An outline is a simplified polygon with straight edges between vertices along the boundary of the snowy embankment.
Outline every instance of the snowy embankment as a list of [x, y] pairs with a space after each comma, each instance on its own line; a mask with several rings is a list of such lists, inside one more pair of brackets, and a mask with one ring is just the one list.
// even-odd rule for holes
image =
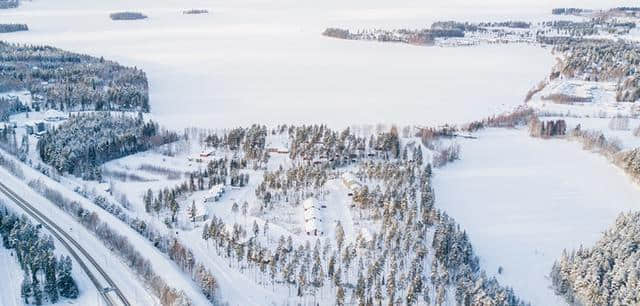
[[23, 273], [19, 266], [19, 264], [15, 257], [14, 253], [10, 250], [5, 249], [0, 241], [0, 275], [6, 280], [11, 280], [4, 283], [4, 285], [0, 287], [0, 305], [7, 306], [17, 306], [22, 305], [20, 286], [23, 278]]
[[[110, 275], [131, 302], [141, 305], [153, 305], [158, 304], [156, 298], [151, 295], [125, 263], [116, 256], [97, 239], [95, 235], [76, 222], [73, 218], [61, 210], [48, 200], [39, 195], [22, 181], [9, 173], [4, 169], [0, 169], [0, 173], [3, 183], [31, 203], [41, 203], [39, 209], [53, 220], [69, 229], [69, 234], [82, 244], [86, 249], [94, 252], [96, 261], [104, 267], [108, 267]], [[180, 270], [172, 261], [159, 251], [149, 242], [112, 215], [96, 206], [88, 200], [69, 190], [62, 185], [43, 175], [29, 167], [22, 166], [24, 173], [27, 180], [39, 179], [47, 186], [60, 192], [66, 197], [79, 203], [90, 212], [95, 212], [100, 219], [128, 239], [143, 256], [151, 262], [152, 269], [168, 282], [171, 287], [182, 290], [198, 305], [205, 305], [209, 303], [195, 285]], [[8, 158], [8, 154], [3, 155]]]
[[[640, 209], [640, 189], [620, 170], [600, 155], [582, 150], [580, 144], [560, 139], [543, 140], [528, 137], [526, 128], [514, 129], [491, 129], [478, 133], [479, 140], [462, 140], [462, 156], [460, 160], [437, 171], [434, 181], [438, 197], [435, 204], [452, 216], [467, 230], [481, 261], [481, 266], [490, 274], [494, 274], [502, 284], [512, 286], [517, 294], [534, 305], [561, 305], [566, 303], [559, 297], [554, 295], [549, 277], [553, 262], [562, 254], [563, 249], [575, 249], [583, 245], [593, 245], [603, 232], [616, 218], [619, 212]], [[499, 275], [498, 268], [503, 266], [503, 272]]]
[[587, 118], [565, 117], [542, 117], [541, 120], [556, 120], [561, 119], [566, 121], [568, 132], [580, 125], [581, 130], [600, 131], [608, 140], [612, 140], [616, 139], [619, 140], [622, 150], [632, 149], [640, 146], [640, 136], [635, 136], [633, 133], [636, 128], [640, 127], [640, 119], [636, 118], [627, 118], [619, 119], [628, 127], [624, 128], [612, 128], [611, 123], [613, 119], [609, 118]]

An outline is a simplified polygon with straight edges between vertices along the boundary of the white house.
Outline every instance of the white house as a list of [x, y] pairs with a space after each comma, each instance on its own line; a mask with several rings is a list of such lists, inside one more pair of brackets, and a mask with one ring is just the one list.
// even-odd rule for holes
[[362, 187], [362, 185], [355, 176], [350, 172], [345, 172], [342, 176], [342, 181], [346, 188], [347, 187], [350, 191], [350, 195]]
[[271, 153], [284, 154], [289, 154], [289, 150], [287, 148], [283, 147], [269, 147], [267, 150], [267, 152]]
[[217, 202], [223, 195], [225, 191], [225, 188], [223, 184], [216, 184], [218, 185], [214, 185], [204, 197], [204, 201], [205, 203], [210, 202]]
[[309, 198], [303, 202], [304, 213], [305, 231], [308, 235], [315, 235], [313, 236], [323, 235], [321, 214], [320, 205], [316, 199], [312, 198]]

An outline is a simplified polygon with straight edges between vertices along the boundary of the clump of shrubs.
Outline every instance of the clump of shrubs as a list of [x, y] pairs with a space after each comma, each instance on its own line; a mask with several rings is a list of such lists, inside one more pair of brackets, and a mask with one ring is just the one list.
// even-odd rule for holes
[[9, 24], [0, 24], [0, 33], [8, 33], [22, 31], [28, 31], [28, 26], [25, 24], [19, 24], [11, 23]]
[[149, 17], [139, 12], [118, 12], [110, 14], [110, 18], [113, 20], [134, 20], [145, 19]]
[[558, 136], [562, 136], [566, 135], [566, 123], [563, 119], [555, 120], [545, 121], [540, 121], [537, 117], [533, 117], [529, 124], [529, 130], [530, 136], [534, 137], [547, 138]]
[[625, 131], [629, 130], [629, 118], [627, 117], [616, 116], [611, 119], [609, 123], [609, 129], [614, 130]]
[[207, 14], [209, 13], [208, 10], [204, 9], [189, 9], [191, 10], [187, 10], [183, 11], [183, 14], [188, 14], [186, 15], [193, 14]]

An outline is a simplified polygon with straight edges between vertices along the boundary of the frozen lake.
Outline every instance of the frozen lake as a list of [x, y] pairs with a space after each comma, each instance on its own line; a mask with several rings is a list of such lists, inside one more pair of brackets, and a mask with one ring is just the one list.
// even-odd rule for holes
[[[354, 28], [379, 27], [426, 27], [434, 21], [451, 19], [476, 21], [521, 19], [533, 21], [549, 18], [551, 7], [576, 5], [570, 1], [532, 1], [519, 2], [490, 0], [481, 4], [469, 4], [465, 1], [406, 1], [402, 3], [383, 1], [238, 1], [126, 1], [34, 0], [17, 9], [0, 12], [1, 22], [20, 22], [29, 24], [30, 32], [3, 34], [0, 39], [16, 42], [53, 45], [70, 50], [108, 58], [144, 69], [149, 76], [152, 111], [166, 126], [179, 127], [195, 125], [213, 127], [244, 125], [252, 123], [325, 123], [335, 126], [370, 123], [427, 124], [469, 121], [521, 104], [526, 91], [547, 75], [553, 62], [550, 50], [524, 45], [500, 45], [460, 48], [443, 48], [334, 40], [319, 35], [326, 27], [337, 26]], [[149, 19], [140, 21], [114, 22], [108, 18], [110, 12], [135, 9], [148, 15]], [[183, 15], [180, 11], [190, 8], [207, 8], [211, 13], [203, 15]], [[580, 6], [600, 7], [609, 4], [604, 1], [588, 1]]]
[[[582, 150], [580, 144], [560, 139], [544, 140], [529, 137], [526, 128], [516, 130], [492, 129], [479, 133], [479, 139], [463, 141], [461, 151], [461, 159], [439, 170], [435, 175], [436, 205], [453, 217], [467, 231], [480, 259], [481, 265], [489, 275], [496, 275], [501, 284], [512, 286], [519, 296], [535, 305], [565, 305], [562, 299], [554, 295], [548, 275], [555, 260], [561, 256], [563, 250], [578, 249], [580, 245], [591, 246], [601, 237], [603, 231], [614, 223], [619, 213], [637, 209], [640, 202], [640, 190], [623, 171], [617, 168], [600, 155]], [[505, 269], [501, 276], [496, 274], [500, 265]]]

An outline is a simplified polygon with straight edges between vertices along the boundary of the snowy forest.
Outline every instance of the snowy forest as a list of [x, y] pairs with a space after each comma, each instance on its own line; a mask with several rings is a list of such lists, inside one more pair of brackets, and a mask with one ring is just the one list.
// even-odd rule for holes
[[0, 0], [0, 9], [17, 8], [20, 4], [20, 0]]
[[2, 245], [8, 250], [15, 253], [15, 257], [24, 273], [24, 277], [21, 284], [21, 295], [25, 304], [41, 305], [46, 302], [51, 303], [56, 303], [63, 299], [75, 299], [79, 293], [75, 280], [71, 277], [72, 262], [69, 256], [56, 257], [54, 253], [55, 247], [52, 237], [41, 233], [41, 225], [35, 225], [25, 216], [19, 216], [9, 212], [7, 208], [0, 201], [0, 235], [2, 239]]
[[586, 81], [614, 81], [619, 82], [616, 94], [617, 101], [630, 102], [637, 101], [640, 97], [640, 73], [638, 72], [640, 55], [640, 47], [637, 43], [623, 42], [615, 42], [607, 40], [594, 40], [586, 39], [578, 42], [572, 41], [565, 41], [554, 46], [554, 51], [564, 55], [563, 60], [556, 66], [551, 74], [551, 80], [562, 76], [568, 78], [574, 78], [578, 77]]
[[363, 177], [383, 183], [384, 191], [365, 192], [353, 196], [358, 205], [357, 210], [361, 210], [380, 226], [371, 237], [359, 236], [352, 242], [346, 243], [341, 223], [336, 224], [335, 237], [330, 237], [323, 243], [318, 239], [315, 243], [293, 244], [291, 237], [281, 236], [275, 249], [269, 247], [262, 236], [269, 230], [268, 222], [261, 227], [256, 223], [250, 228], [244, 228], [240, 225], [226, 226], [224, 220], [215, 217], [203, 228], [202, 239], [213, 241], [216, 253], [240, 269], [256, 269], [260, 271], [263, 287], [275, 284], [286, 285], [297, 297], [310, 296], [314, 301], [326, 295], [333, 297], [336, 305], [356, 304], [360, 305], [399, 304], [444, 304], [448, 294], [454, 295], [457, 303], [461, 305], [525, 305], [514, 294], [511, 289], [500, 286], [495, 279], [487, 277], [481, 270], [466, 235], [453, 220], [444, 213], [433, 207], [434, 195], [430, 182], [431, 174], [430, 165], [421, 167], [414, 163], [390, 161], [363, 167], [372, 174], [360, 173]]
[[35, 97], [34, 109], [53, 109], [70, 111], [77, 110], [96, 110], [149, 111], [148, 84], [146, 75], [143, 71], [136, 68], [122, 66], [112, 61], [74, 53], [47, 46], [22, 45], [0, 42], [0, 91], [27, 90]]
[[99, 166], [104, 162], [177, 140], [178, 136], [175, 132], [162, 131], [158, 125], [152, 121], [144, 122], [141, 115], [136, 118], [132, 118], [124, 114], [118, 115], [112, 115], [108, 113], [97, 113], [72, 116], [69, 120], [61, 125], [56, 129], [49, 131], [39, 140], [37, 149], [42, 160], [51, 165], [60, 172], [72, 173], [77, 176], [89, 179], [100, 179], [101, 175]]
[[605, 231], [603, 237], [592, 247], [584, 247], [568, 252], [564, 252], [559, 260], [554, 264], [551, 274], [554, 289], [557, 294], [564, 296], [569, 303], [579, 305], [636, 305], [640, 303], [640, 250], [638, 246], [638, 237], [640, 237], [640, 213], [622, 213], [611, 228]]

